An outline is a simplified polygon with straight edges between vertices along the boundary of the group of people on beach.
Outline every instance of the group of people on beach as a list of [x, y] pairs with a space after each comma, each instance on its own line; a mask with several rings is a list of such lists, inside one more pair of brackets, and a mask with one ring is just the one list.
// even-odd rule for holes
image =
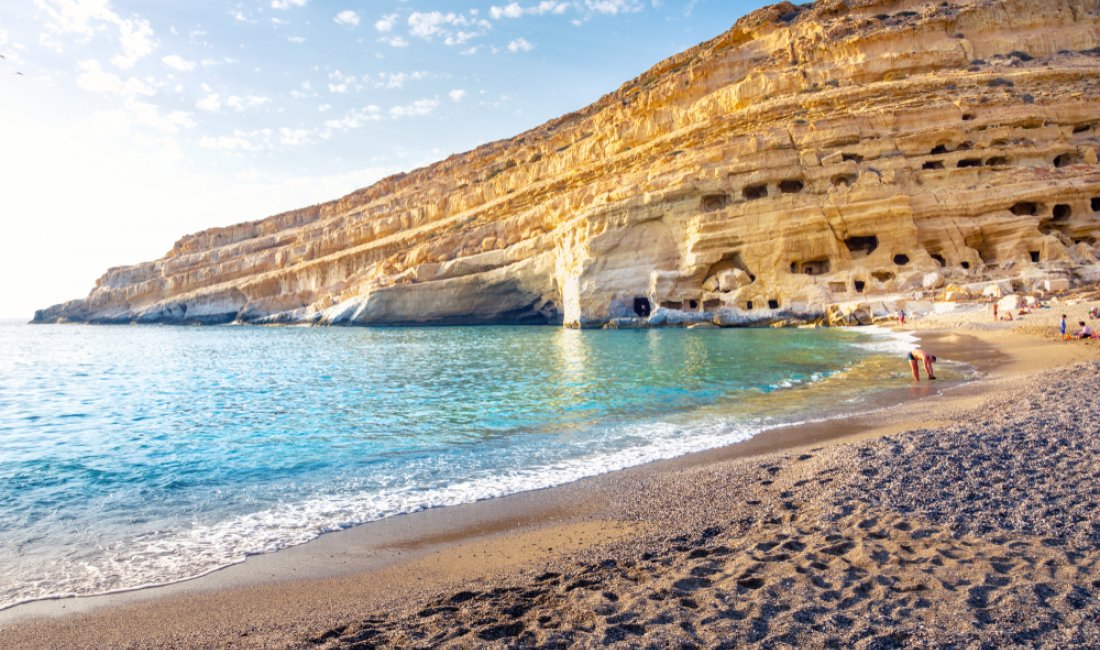
[[[1079, 321], [1078, 324], [1079, 329], [1071, 335], [1067, 333], [1067, 314], [1062, 314], [1059, 326], [1059, 331], [1061, 339], [1065, 341], [1076, 339], [1081, 339], [1100, 338], [1100, 334], [1096, 332], [1084, 321]], [[1092, 317], [1091, 311], [1089, 316]]]

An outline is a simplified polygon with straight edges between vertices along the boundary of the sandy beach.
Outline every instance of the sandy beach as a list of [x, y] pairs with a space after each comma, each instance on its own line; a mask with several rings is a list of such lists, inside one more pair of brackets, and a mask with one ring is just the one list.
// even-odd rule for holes
[[557, 488], [393, 518], [323, 537], [186, 583], [107, 596], [39, 602], [0, 612], [0, 648], [105, 647], [831, 647], [1100, 647], [1100, 421], [1093, 380], [1100, 370], [1099, 341], [1057, 341], [1057, 316], [1067, 313], [1072, 326], [1096, 303], [1058, 304], [1010, 323], [994, 321], [985, 307], [910, 322], [924, 348], [944, 358], [969, 362], [983, 374], [977, 381], [944, 389], [924, 380], [877, 409], [854, 417], [770, 431], [738, 445], [588, 479]]

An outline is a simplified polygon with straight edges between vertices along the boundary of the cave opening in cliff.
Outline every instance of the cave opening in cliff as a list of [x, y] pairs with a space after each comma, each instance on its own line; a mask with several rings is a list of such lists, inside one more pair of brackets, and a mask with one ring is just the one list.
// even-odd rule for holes
[[792, 273], [796, 270], [800, 270], [802, 274], [809, 275], [821, 275], [830, 273], [830, 262], [828, 258], [820, 258], [803, 262], [800, 264], [796, 263], [792, 263]]
[[1040, 260], [1040, 251], [1029, 251], [1030, 261], [1037, 264]]
[[968, 141], [964, 141], [956, 147], [956, 151], [968, 151], [972, 149], [972, 143]]
[[720, 309], [721, 303], [719, 300], [708, 300], [703, 302], [703, 311], [712, 313], [717, 311]]
[[849, 251], [855, 256], [866, 256], [871, 254], [878, 246], [878, 238], [874, 235], [866, 236], [852, 236], [845, 239], [844, 242]]
[[748, 276], [750, 283], [755, 282], [756, 277], [744, 262], [741, 257], [740, 252], [735, 251], [726, 254], [718, 261], [709, 268], [704, 277], [708, 277], [717, 275], [725, 271], [729, 271], [735, 269], [740, 270]]
[[768, 196], [767, 184], [758, 184], [744, 187], [742, 191], [743, 198], [746, 200], [754, 200], [764, 198]]
[[963, 269], [969, 270], [970, 268], [970, 264], [968, 261], [964, 261], [960, 264]]
[[1009, 209], [1011, 213], [1018, 216], [1035, 216], [1039, 213], [1038, 205], [1034, 202], [1018, 202]]
[[701, 201], [701, 209], [704, 211], [715, 211], [723, 209], [727, 206], [729, 198], [727, 194], [723, 193], [713, 193], [709, 194], [703, 195]]
[[945, 144], [938, 144], [930, 150], [930, 155], [935, 155], [944, 154], [948, 152], [948, 150]]
[[781, 306], [777, 299], [769, 299], [767, 303], [769, 309], [777, 309]]
[[937, 253], [930, 253], [930, 257], [941, 267], [946, 266], [946, 260], [941, 254]]
[[873, 278], [879, 282], [884, 283], [894, 279], [896, 277], [893, 272], [885, 271], [876, 271], [871, 274]]
[[677, 301], [664, 301], [659, 303], [661, 307], [666, 309], [679, 311], [683, 309], [683, 302]]
[[861, 280], [856, 280], [853, 284], [855, 291], [859, 293], [863, 293], [865, 286], [865, 282]]
[[961, 118], [964, 121], [970, 121], [974, 119], [975, 118], [974, 114], [970, 113], [964, 113]]
[[788, 179], [780, 182], [779, 185], [780, 192], [785, 194], [800, 193], [804, 188], [804, 184], [801, 180], [793, 179]]
[[753, 301], [749, 300], [750, 301], [746, 301], [746, 310], [751, 310], [755, 307]]
[[857, 178], [855, 175], [848, 174], [838, 175], [832, 178], [832, 185], [837, 188], [844, 187], [848, 187], [856, 182]]
[[698, 301], [693, 299], [688, 301], [688, 308], [694, 310], [698, 309]]
[[1072, 215], [1072, 208], [1067, 204], [1058, 204], [1053, 207], [1052, 215], [1053, 221], [1067, 221]]
[[636, 297], [634, 300], [634, 312], [640, 317], [648, 317], [651, 313], [651, 304], [648, 298], [644, 297]]
[[907, 255], [903, 254], [896, 254], [893, 258], [894, 263], [899, 266], [904, 266], [909, 263], [910, 259]]
[[843, 152], [842, 155], [842, 161], [859, 163], [864, 160], [863, 156], [859, 154], [847, 152]]
[[969, 168], [978, 167], [982, 166], [982, 160], [975, 158], [966, 158], [958, 161], [957, 166], [959, 168]]
[[986, 166], [996, 167], [999, 166], [1004, 166], [1008, 165], [1008, 158], [1001, 156], [995, 156], [986, 160]]
[[1059, 168], [1074, 164], [1078, 164], [1082, 161], [1078, 155], [1071, 153], [1064, 153], [1055, 157], [1053, 163], [1054, 167]]
[[932, 161], [927, 161], [922, 164], [922, 170], [940, 170], [944, 169], [944, 162], [937, 160]]
[[1087, 132], [1092, 129], [1093, 124], [1081, 124], [1083, 125], [1078, 125], [1073, 128], [1073, 134], [1078, 134], [1082, 133]]
[[1100, 197], [1092, 197], [1090, 201], [1090, 206], [1093, 212], [1100, 212]]

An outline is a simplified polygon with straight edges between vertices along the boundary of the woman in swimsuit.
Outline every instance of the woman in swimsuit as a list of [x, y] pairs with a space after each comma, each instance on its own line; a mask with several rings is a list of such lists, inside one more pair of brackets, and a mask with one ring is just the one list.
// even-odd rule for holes
[[919, 363], [922, 363], [928, 376], [929, 380], [936, 380], [933, 368], [933, 364], [936, 360], [936, 356], [928, 354], [919, 348], [908, 353], [907, 359], [909, 361], [915, 382], [919, 383]]

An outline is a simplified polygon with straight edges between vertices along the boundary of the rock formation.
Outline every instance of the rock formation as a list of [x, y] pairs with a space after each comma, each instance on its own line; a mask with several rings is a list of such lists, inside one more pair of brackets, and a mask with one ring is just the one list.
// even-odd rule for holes
[[1055, 291], [1100, 278], [1100, 0], [970, 0], [952, 1], [821, 0], [810, 7], [781, 3], [746, 15], [724, 34], [667, 60], [595, 103], [508, 140], [494, 142], [411, 173], [396, 175], [330, 203], [185, 236], [161, 260], [108, 270], [87, 298], [36, 312], [37, 321], [357, 324], [564, 323], [571, 326], [683, 324], [710, 320], [722, 325], [842, 317], [855, 305], [876, 305], [870, 312], [933, 298], [995, 295], [1022, 290]]

